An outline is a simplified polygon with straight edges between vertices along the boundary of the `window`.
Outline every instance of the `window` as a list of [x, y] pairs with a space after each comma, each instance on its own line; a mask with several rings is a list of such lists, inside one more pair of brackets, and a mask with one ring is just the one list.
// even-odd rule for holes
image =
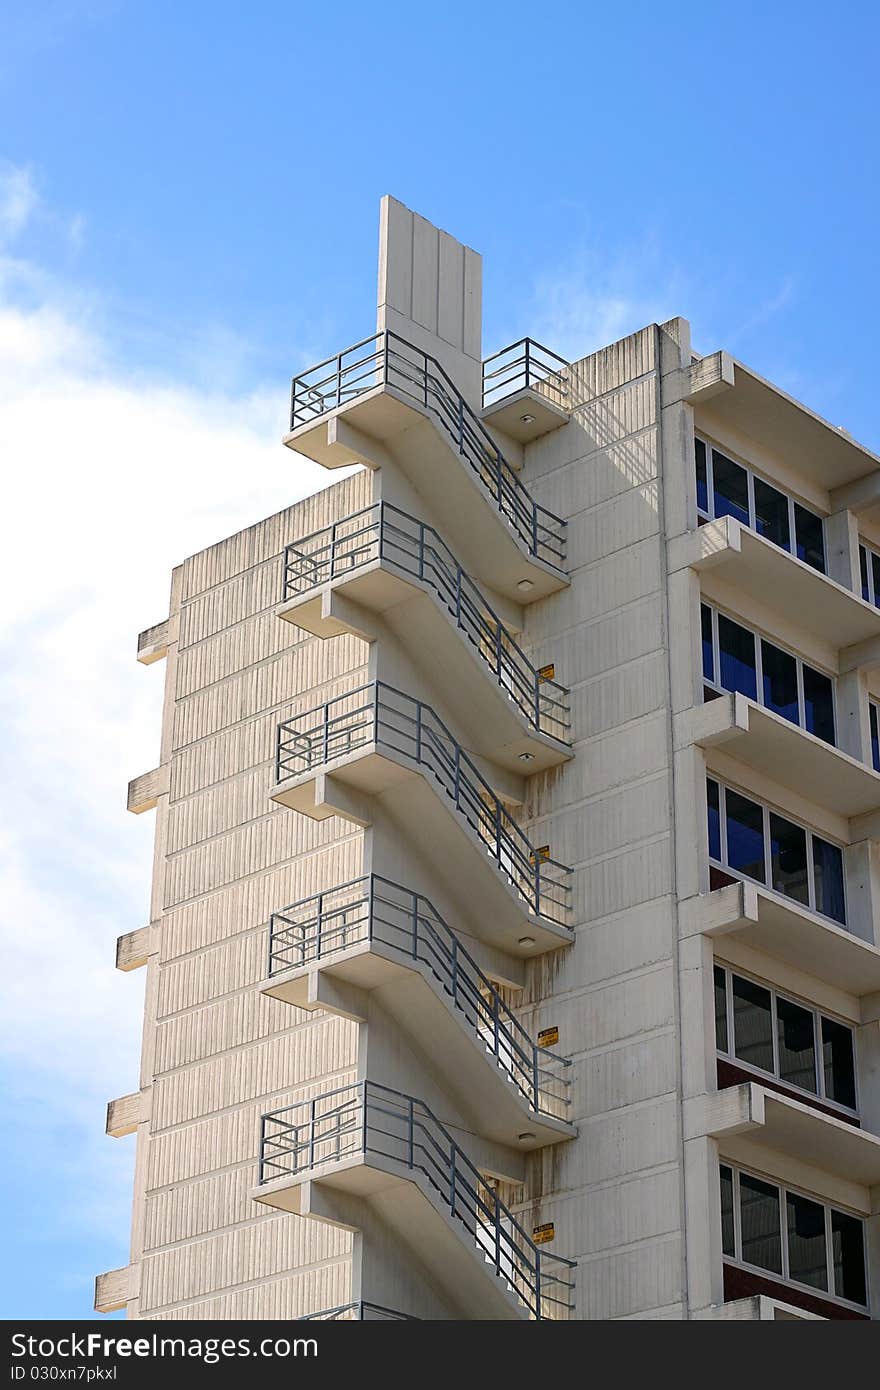
[[872, 700], [869, 705], [870, 732], [872, 759], [872, 764], [875, 771], [880, 771], [880, 718], [878, 718], [878, 706]]
[[836, 745], [833, 679], [767, 639], [761, 637], [708, 604], [701, 604], [701, 624], [703, 673], [704, 683], [719, 690], [741, 693], [832, 745]]
[[790, 1282], [863, 1307], [867, 1306], [864, 1225], [859, 1218], [829, 1206], [815, 1198], [722, 1162], [719, 1166], [721, 1200], [722, 1250], [725, 1257]]
[[[826, 573], [823, 518], [702, 439], [695, 438], [695, 454], [697, 509], [702, 521], [731, 515], [775, 544], [821, 572]], [[878, 579], [877, 592], [880, 599], [880, 556], [878, 556]]]
[[770, 986], [716, 963], [713, 971], [716, 1049], [720, 1058], [771, 1076], [785, 1085], [852, 1112], [856, 1112], [856, 1070], [853, 1028], [804, 1003], [786, 996]]
[[880, 554], [864, 543], [859, 543], [859, 553], [861, 586], [862, 598], [880, 607]]
[[707, 783], [709, 858], [717, 867], [756, 881], [780, 894], [795, 900], [842, 925], [846, 925], [843, 850], [808, 829], [709, 777]]

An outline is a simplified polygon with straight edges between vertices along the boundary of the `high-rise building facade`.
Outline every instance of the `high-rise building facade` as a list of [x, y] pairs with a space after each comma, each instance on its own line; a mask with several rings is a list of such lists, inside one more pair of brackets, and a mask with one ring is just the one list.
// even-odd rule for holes
[[140, 1318], [871, 1318], [880, 1294], [880, 460], [723, 351], [696, 355], [684, 319], [648, 327], [574, 363], [527, 339], [483, 360], [480, 257], [392, 199], [382, 202], [377, 333], [294, 379], [287, 445], [330, 469], [362, 465], [325, 490], [189, 558], [173, 572], [169, 617], [139, 638], [139, 660], [167, 662], [160, 761], [129, 785], [129, 809], [157, 813], [151, 922], [119, 939], [118, 966], [147, 968], [140, 1088], [108, 1106], [108, 1133], [137, 1135], [131, 1264], [97, 1278], [96, 1307]]

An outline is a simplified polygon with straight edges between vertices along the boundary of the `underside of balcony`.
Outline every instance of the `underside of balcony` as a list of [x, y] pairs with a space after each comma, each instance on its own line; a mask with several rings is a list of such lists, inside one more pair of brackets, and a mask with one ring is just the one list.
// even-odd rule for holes
[[469, 917], [482, 939], [516, 956], [532, 956], [570, 943], [573, 935], [563, 920], [555, 921], [541, 914], [517, 890], [510, 875], [429, 775], [415, 761], [381, 744], [367, 743], [348, 757], [338, 759], [319, 770], [282, 778], [270, 789], [270, 797], [278, 803], [320, 821], [335, 815], [364, 827], [372, 823], [375, 813], [371, 803], [378, 800], [387, 814], [443, 879], [452, 880], [451, 889], [470, 904]]
[[[430, 1053], [449, 1090], [480, 1134], [525, 1152], [575, 1137], [576, 1129], [563, 1118], [534, 1109], [493, 1051], [491, 1028], [484, 1026], [485, 1036], [471, 1026], [446, 989], [440, 987], [425, 964], [376, 940], [361, 942], [331, 955], [327, 960], [273, 974], [262, 986], [262, 992], [304, 1009], [318, 1009], [362, 1020], [367, 1016], [366, 994], [371, 992], [404, 1033], [421, 1046], [430, 1038]], [[548, 1097], [547, 1105], [564, 1110], [555, 1097]]]
[[[470, 747], [479, 747], [488, 759], [522, 776], [526, 759], [529, 775], [563, 763], [572, 757], [571, 749], [561, 738], [549, 735], [527, 720], [502, 670], [500, 678], [458, 627], [444, 606], [428, 591], [385, 560], [377, 560], [314, 590], [285, 599], [277, 608], [278, 616], [325, 639], [348, 631], [371, 641], [376, 635], [375, 615], [379, 615], [409, 653], [413, 661], [465, 731]], [[561, 710], [558, 719], [548, 715], [545, 726], [563, 731]]]
[[791, 900], [747, 882], [738, 882], [688, 899], [680, 904], [680, 928], [685, 935], [701, 932], [715, 939], [732, 933], [745, 945], [787, 963], [855, 996], [864, 998], [880, 992], [880, 950], [842, 927]]

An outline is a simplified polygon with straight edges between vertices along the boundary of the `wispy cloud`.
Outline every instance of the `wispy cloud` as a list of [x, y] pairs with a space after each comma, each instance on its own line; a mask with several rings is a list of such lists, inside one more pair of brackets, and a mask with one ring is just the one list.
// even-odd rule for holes
[[[63, 1182], [43, 1186], [39, 1200], [56, 1202], [59, 1229], [77, 1224], [94, 1236], [97, 1209], [127, 1225], [130, 1196], [128, 1162], [116, 1154], [99, 1161], [104, 1101], [137, 1088], [143, 979], [113, 970], [114, 938], [148, 920], [153, 817], [132, 818], [124, 810], [126, 780], [157, 762], [164, 664], [143, 669], [134, 660], [135, 634], [167, 613], [170, 568], [187, 555], [327, 484], [323, 470], [279, 447], [286, 386], [280, 380], [243, 396], [232, 389], [203, 391], [123, 370], [114, 364], [114, 347], [93, 324], [81, 288], [58, 284], [12, 252], [38, 205], [27, 171], [6, 169], [0, 188], [0, 224], [7, 250], [0, 277], [0, 452], [5, 464], [0, 576], [4, 598], [0, 645], [0, 763], [6, 794], [0, 801], [0, 858], [4, 1004], [0, 1016], [0, 1064], [10, 1081], [13, 1128], [35, 1122], [52, 1131]], [[215, 352], [222, 357], [223, 338], [214, 336]]]

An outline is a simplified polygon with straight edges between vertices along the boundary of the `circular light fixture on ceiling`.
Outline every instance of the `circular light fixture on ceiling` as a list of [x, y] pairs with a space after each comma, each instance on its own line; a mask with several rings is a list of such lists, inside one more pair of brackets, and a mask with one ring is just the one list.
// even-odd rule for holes
[[517, 589], [521, 592], [526, 593], [532, 590], [535, 584], [530, 579], [524, 578], [517, 583]]
[[533, 414], [527, 413], [521, 416], [520, 419], [521, 423], [528, 425], [534, 423], [536, 418]]

